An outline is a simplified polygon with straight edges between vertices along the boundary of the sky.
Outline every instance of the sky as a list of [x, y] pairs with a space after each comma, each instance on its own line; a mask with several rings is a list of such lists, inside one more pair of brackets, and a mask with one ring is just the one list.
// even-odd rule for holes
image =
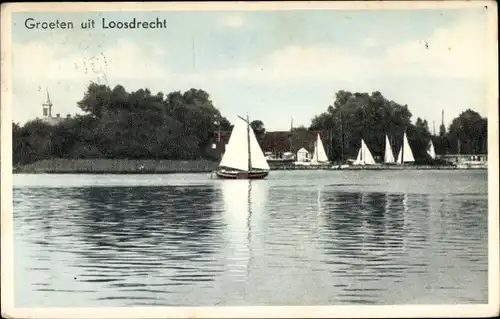
[[[419, 117], [428, 120], [432, 132], [434, 121], [437, 132], [441, 119], [441, 110], [445, 111], [445, 125], [469, 107], [487, 117], [488, 76], [492, 66], [488, 58], [488, 48], [495, 44], [487, 34], [488, 10], [480, 5], [476, 8], [423, 10], [328, 10], [236, 11], [66, 12], [12, 13], [12, 121], [23, 124], [28, 120], [42, 116], [42, 106], [47, 88], [53, 103], [53, 114], [82, 113], [76, 104], [82, 98], [88, 84], [92, 81], [111, 86], [123, 85], [128, 92], [147, 87], [154, 93], [160, 92], [185, 91], [191, 88], [203, 89], [209, 93], [214, 105], [233, 123], [237, 115], [249, 114], [250, 118], [262, 120], [268, 131], [288, 130], [291, 124], [308, 126], [314, 116], [325, 111], [333, 103], [336, 91], [369, 92], [379, 91], [389, 100], [408, 105], [414, 122]], [[134, 30], [102, 29], [101, 20], [129, 21], [134, 17], [139, 20], [167, 19], [167, 28]], [[25, 27], [25, 20], [30, 17], [38, 21], [74, 21], [75, 30], [30, 30]], [[97, 26], [93, 29], [80, 29], [79, 23], [93, 18]]]

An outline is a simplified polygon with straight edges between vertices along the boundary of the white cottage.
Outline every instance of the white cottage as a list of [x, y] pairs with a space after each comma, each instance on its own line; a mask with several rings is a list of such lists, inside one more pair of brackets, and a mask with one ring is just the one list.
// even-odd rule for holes
[[302, 163], [311, 161], [310, 160], [310, 154], [305, 148], [301, 148], [297, 153], [297, 162]]

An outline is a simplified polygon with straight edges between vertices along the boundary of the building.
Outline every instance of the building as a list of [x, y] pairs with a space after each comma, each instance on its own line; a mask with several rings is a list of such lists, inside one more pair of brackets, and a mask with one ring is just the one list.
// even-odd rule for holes
[[216, 131], [213, 140], [210, 144], [210, 149], [206, 151], [210, 154], [209, 155], [220, 160], [222, 158], [222, 154], [224, 154], [226, 145], [228, 144], [231, 133], [231, 131]]
[[447, 155], [436, 156], [438, 158], [444, 160], [453, 164], [460, 168], [487, 168], [487, 161], [488, 157], [487, 154], [451, 154]]
[[314, 152], [315, 143], [318, 133], [324, 145], [329, 145], [327, 137], [327, 132], [323, 131], [293, 130], [288, 131], [266, 132], [261, 145], [263, 152], [270, 158], [276, 160], [291, 160], [295, 161], [299, 150], [303, 149], [310, 153]]
[[67, 114], [66, 117], [61, 117], [59, 113], [57, 113], [55, 117], [53, 116], [52, 115], [52, 109], [53, 105], [50, 99], [49, 93], [47, 89], [46, 96], [46, 101], [42, 104], [43, 110], [43, 117], [41, 118], [36, 117], [38, 119], [45, 123], [52, 125], [56, 125], [66, 120], [67, 119], [71, 118], [71, 114]]
[[301, 148], [297, 153], [297, 162], [301, 163], [305, 163], [310, 161], [311, 159], [310, 152], [304, 148]]

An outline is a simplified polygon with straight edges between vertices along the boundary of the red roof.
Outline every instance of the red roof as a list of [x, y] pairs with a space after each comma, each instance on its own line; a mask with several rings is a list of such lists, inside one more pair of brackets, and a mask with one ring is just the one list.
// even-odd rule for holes
[[323, 131], [279, 131], [277, 132], [267, 132], [261, 144], [262, 150], [266, 152], [280, 153], [289, 152], [295, 153], [302, 148], [304, 148], [310, 152], [314, 151], [314, 144], [319, 133], [325, 147], [326, 145], [327, 138], [327, 133]]

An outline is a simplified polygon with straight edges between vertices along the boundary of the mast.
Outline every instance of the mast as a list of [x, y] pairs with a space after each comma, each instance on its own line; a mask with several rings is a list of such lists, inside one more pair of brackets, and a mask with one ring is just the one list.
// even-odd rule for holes
[[248, 114], [247, 115], [247, 136], [248, 154], [248, 170], [250, 171], [252, 170], [251, 155], [250, 138], [250, 124]]

